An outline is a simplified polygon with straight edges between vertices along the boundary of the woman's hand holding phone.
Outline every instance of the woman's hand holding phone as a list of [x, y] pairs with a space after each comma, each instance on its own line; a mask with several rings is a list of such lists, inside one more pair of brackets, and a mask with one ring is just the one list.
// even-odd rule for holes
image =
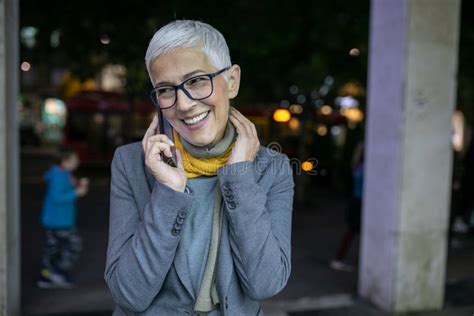
[[177, 167], [172, 167], [164, 161], [161, 155], [172, 158], [171, 146], [175, 146], [166, 134], [156, 134], [156, 131], [159, 130], [159, 124], [157, 116], [155, 116], [146, 132], [142, 141], [142, 145], [144, 152], [145, 164], [154, 176], [156, 180], [179, 192], [184, 192], [187, 182], [187, 178], [183, 166], [181, 154], [178, 149], [176, 152]]

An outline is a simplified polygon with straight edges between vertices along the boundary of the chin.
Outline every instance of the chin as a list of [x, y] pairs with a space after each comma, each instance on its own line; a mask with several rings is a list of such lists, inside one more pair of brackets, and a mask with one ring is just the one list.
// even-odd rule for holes
[[193, 138], [189, 140], [188, 141], [188, 142], [195, 146], [199, 147], [203, 147], [208, 145], [212, 143], [213, 141], [213, 140], [207, 137], [195, 137], [197, 138]]

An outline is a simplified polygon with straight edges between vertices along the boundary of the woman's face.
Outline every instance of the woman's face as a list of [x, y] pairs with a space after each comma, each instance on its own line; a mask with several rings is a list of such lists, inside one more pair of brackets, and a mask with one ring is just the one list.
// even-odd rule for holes
[[[196, 146], [204, 146], [213, 145], [220, 141], [224, 135], [228, 119], [229, 101], [237, 95], [240, 81], [240, 69], [238, 65], [234, 65], [226, 72], [213, 78], [213, 92], [208, 98], [201, 100], [191, 100], [182, 90], [178, 90], [176, 103], [173, 107], [162, 110], [163, 115], [177, 132], [190, 143]], [[151, 73], [154, 80], [154, 87], [165, 84], [177, 85], [189, 78], [201, 74], [213, 73], [219, 70], [212, 66], [205, 55], [199, 49], [189, 48], [181, 48], [161, 56], [154, 60], [151, 65]], [[205, 117], [197, 122], [184, 122], [197, 116]], [[224, 75], [228, 75], [228, 82], [224, 80]]]

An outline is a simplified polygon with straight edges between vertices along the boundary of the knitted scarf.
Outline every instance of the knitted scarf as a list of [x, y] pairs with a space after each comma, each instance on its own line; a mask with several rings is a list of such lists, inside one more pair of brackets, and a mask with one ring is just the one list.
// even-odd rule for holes
[[225, 165], [234, 145], [235, 131], [233, 124], [229, 121], [226, 127], [225, 135], [219, 143], [212, 147], [197, 147], [189, 143], [184, 138], [183, 140], [175, 130], [174, 133], [174, 142], [177, 150], [179, 150], [182, 155], [184, 169], [189, 180], [200, 176], [215, 176], [219, 168]]
[[[183, 158], [183, 164], [186, 174], [189, 179], [201, 176], [215, 176], [219, 168], [225, 165], [233, 147], [235, 140], [236, 133], [233, 125], [229, 120], [223, 139], [218, 143], [211, 147], [197, 147], [180, 138], [178, 133], [174, 132], [174, 142], [177, 150], [180, 150]], [[205, 315], [209, 312], [216, 309], [220, 301], [217, 292], [215, 280], [216, 278], [216, 266], [222, 223], [223, 208], [222, 197], [219, 185], [217, 185], [214, 200], [213, 219], [211, 237], [208, 256], [202, 279], [195, 303], [194, 309], [198, 315]]]

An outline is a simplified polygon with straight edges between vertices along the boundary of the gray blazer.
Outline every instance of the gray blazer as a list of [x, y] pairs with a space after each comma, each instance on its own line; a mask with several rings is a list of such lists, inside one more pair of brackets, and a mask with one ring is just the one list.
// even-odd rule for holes
[[[177, 192], [155, 180], [144, 164], [143, 151], [140, 143], [134, 143], [117, 148], [112, 163], [109, 239], [105, 275], [106, 282], [117, 305], [113, 315], [196, 315], [193, 310], [195, 298], [192, 288], [185, 254], [180, 245], [180, 233], [193, 199], [193, 193]], [[218, 255], [216, 285], [220, 301], [221, 315], [263, 315], [258, 301], [271, 297], [283, 289], [289, 277], [291, 268], [291, 220], [294, 186], [291, 168], [287, 156], [261, 146], [254, 162], [241, 162], [219, 168], [217, 175], [224, 202], [224, 217]]]

